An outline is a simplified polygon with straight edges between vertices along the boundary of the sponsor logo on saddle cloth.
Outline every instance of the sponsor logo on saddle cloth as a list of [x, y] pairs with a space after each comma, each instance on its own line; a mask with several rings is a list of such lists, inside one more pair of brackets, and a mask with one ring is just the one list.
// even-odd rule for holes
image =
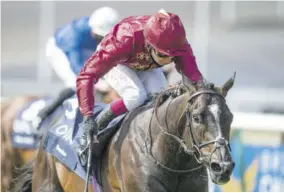
[[73, 134], [75, 134], [78, 130], [80, 124], [83, 121], [78, 119], [79, 114], [78, 113], [78, 101], [76, 97], [65, 100], [64, 102], [57, 111], [52, 118], [50, 122], [53, 123], [49, 127], [48, 131], [45, 138], [43, 147], [44, 151], [48, 152], [50, 153], [67, 166], [70, 170], [75, 170], [77, 163], [77, 155], [72, 146], [74, 142], [74, 138]]

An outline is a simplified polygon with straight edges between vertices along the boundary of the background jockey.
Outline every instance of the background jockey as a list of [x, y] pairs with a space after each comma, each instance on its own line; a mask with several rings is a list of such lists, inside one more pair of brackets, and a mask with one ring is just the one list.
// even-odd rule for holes
[[119, 20], [119, 16], [117, 11], [109, 7], [103, 7], [94, 11], [90, 17], [83, 17], [65, 25], [57, 30], [53, 36], [48, 41], [46, 47], [46, 56], [52, 67], [60, 78], [64, 81], [66, 88], [60, 92], [60, 93], [53, 102], [40, 112], [33, 122], [33, 127], [38, 128], [43, 119], [52, 113], [56, 108], [62, 104], [64, 100], [74, 95], [76, 87], [76, 78], [84, 63], [92, 54], [97, 48], [102, 39], [112, 28]]
[[[198, 82], [202, 80], [202, 76], [198, 69], [191, 47], [187, 41], [184, 27], [180, 19], [177, 15], [162, 10], [151, 16], [132, 16], [124, 19], [114, 26], [110, 33], [104, 37], [99, 48], [84, 65], [77, 78], [77, 94], [79, 102], [79, 108], [84, 117], [84, 133], [80, 139], [80, 146], [77, 150], [79, 154], [83, 153], [87, 145], [87, 136], [93, 130], [95, 135], [99, 129], [103, 129], [113, 118], [136, 108], [143, 104], [149, 94], [159, 93], [168, 86], [167, 81], [161, 69], [162, 66], [174, 62], [176, 67], [179, 72], [183, 72], [191, 81]], [[114, 101], [105, 109], [104, 109], [95, 122], [93, 117], [94, 99], [93, 90], [93, 83], [98, 81], [103, 76], [110, 86], [115, 89], [121, 98]]]

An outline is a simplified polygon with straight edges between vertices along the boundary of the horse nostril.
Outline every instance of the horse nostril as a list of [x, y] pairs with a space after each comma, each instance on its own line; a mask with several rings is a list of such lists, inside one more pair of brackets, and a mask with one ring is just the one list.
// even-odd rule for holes
[[221, 165], [215, 162], [212, 162], [211, 164], [211, 168], [213, 172], [220, 173], [222, 170], [221, 166], [219, 166]]
[[233, 170], [235, 166], [235, 162], [232, 162], [232, 168]]

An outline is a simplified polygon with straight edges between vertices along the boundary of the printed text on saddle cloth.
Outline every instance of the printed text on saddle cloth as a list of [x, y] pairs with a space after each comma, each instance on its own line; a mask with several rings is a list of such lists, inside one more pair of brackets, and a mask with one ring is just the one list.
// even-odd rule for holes
[[78, 107], [78, 102], [77, 98], [72, 98], [67, 100], [66, 100], [63, 105], [65, 106], [65, 109], [64, 114], [66, 118], [66, 121], [62, 122], [55, 128], [55, 134], [62, 137], [62, 139], [63, 139], [70, 144], [72, 144], [72, 131], [73, 129], [76, 116], [76, 114]]

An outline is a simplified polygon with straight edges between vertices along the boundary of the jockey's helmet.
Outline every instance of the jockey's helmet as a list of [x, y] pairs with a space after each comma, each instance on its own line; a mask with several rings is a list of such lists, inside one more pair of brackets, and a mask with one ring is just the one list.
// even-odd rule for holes
[[119, 16], [118, 11], [110, 7], [101, 7], [93, 12], [89, 19], [89, 26], [90, 26], [93, 33], [102, 36], [104, 36], [109, 33], [114, 26], [119, 22]]
[[159, 12], [150, 17], [146, 24], [144, 28], [144, 36], [147, 43], [154, 48], [161, 54], [173, 57], [181, 55], [185, 52], [186, 43], [187, 43], [185, 30], [183, 25], [179, 17], [175, 14], [169, 13], [164, 10], [160, 10]]

